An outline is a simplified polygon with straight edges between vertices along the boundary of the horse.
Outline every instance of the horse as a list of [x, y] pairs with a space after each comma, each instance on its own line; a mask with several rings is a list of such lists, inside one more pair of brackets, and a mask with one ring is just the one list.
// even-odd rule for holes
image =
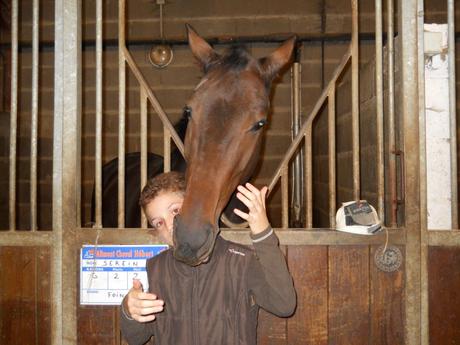
[[196, 266], [207, 261], [211, 254], [220, 229], [218, 225], [219, 217], [237, 186], [250, 178], [258, 161], [264, 129], [266, 125], [270, 106], [270, 93], [273, 80], [282, 69], [288, 65], [294, 49], [296, 40], [295, 35], [287, 40], [267, 57], [256, 59], [242, 46], [233, 46], [224, 54], [217, 53], [190, 25], [186, 25], [189, 45], [192, 52], [203, 72], [203, 76], [186, 105], [185, 110], [189, 119], [184, 144], [186, 162], [186, 190], [180, 214], [175, 217], [173, 235], [175, 259], [192, 266]]
[[[125, 155], [125, 187], [126, 191], [125, 196], [125, 228], [139, 228], [141, 225], [140, 217], [141, 211], [139, 204], [140, 190], [140, 171], [141, 159], [140, 152], [130, 152]], [[102, 167], [102, 226], [106, 228], [118, 228], [118, 158], [114, 158]], [[245, 222], [239, 217], [233, 211], [234, 207], [244, 210], [248, 208], [236, 198], [236, 193], [234, 193], [223, 213], [221, 226], [236, 227], [240, 226]], [[163, 157], [154, 153], [149, 152], [147, 155], [147, 176], [148, 180], [164, 171]], [[186, 162], [178, 148], [174, 146], [171, 152], [171, 171], [185, 172], [186, 168]], [[181, 119], [173, 126], [180, 139], [184, 141], [188, 122], [188, 109], [184, 109]], [[95, 224], [95, 191], [93, 186], [91, 202], [91, 224]]]

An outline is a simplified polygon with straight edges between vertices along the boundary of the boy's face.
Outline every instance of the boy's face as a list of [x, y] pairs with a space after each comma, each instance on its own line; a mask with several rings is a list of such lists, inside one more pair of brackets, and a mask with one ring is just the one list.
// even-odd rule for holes
[[184, 197], [180, 192], [164, 191], [160, 193], [151, 201], [145, 206], [145, 211], [147, 219], [151, 226], [157, 230], [161, 239], [167, 244], [171, 246], [173, 245], [173, 225], [174, 217], [180, 212]]

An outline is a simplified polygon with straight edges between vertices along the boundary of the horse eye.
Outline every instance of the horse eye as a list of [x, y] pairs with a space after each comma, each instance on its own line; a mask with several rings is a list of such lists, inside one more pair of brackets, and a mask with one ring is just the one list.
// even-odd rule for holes
[[263, 119], [258, 121], [252, 126], [251, 131], [253, 131], [253, 132], [257, 131], [263, 127], [267, 122], [267, 120], [265, 119]]
[[191, 119], [192, 114], [192, 110], [191, 107], [187, 106], [185, 106], [183, 110], [183, 114], [187, 119]]

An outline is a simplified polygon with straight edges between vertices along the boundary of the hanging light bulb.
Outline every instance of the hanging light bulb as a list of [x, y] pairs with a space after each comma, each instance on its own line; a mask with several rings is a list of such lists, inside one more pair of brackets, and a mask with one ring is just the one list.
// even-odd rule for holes
[[150, 61], [152, 65], [158, 68], [164, 68], [170, 64], [173, 58], [173, 51], [170, 45], [166, 44], [163, 35], [163, 8], [164, 0], [157, 0], [157, 3], [160, 7], [160, 35], [162, 43], [153, 46], [150, 51], [148, 56]]
[[170, 46], [162, 44], [158, 44], [158, 45], [153, 46], [150, 51], [149, 56], [150, 61], [155, 67], [159, 68], [163, 68], [170, 64], [172, 60], [173, 56], [173, 52]]

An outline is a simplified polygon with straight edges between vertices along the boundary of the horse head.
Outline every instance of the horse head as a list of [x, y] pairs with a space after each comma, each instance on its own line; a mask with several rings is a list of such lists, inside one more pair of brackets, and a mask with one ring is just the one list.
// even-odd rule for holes
[[187, 186], [181, 213], [175, 220], [174, 229], [174, 256], [179, 260], [193, 266], [198, 265], [208, 259], [212, 252], [216, 238], [219, 232], [218, 220], [221, 213], [238, 184], [247, 181], [251, 175], [257, 163], [263, 134], [270, 107], [270, 90], [273, 78], [289, 61], [295, 45], [295, 37], [288, 40], [268, 56], [260, 59], [253, 58], [243, 47], [233, 47], [224, 55], [219, 54], [189, 26], [187, 26], [189, 44], [192, 52], [204, 72], [204, 76], [196, 87], [184, 110], [188, 114], [189, 120], [185, 141], [185, 158], [187, 162], [186, 176]]

